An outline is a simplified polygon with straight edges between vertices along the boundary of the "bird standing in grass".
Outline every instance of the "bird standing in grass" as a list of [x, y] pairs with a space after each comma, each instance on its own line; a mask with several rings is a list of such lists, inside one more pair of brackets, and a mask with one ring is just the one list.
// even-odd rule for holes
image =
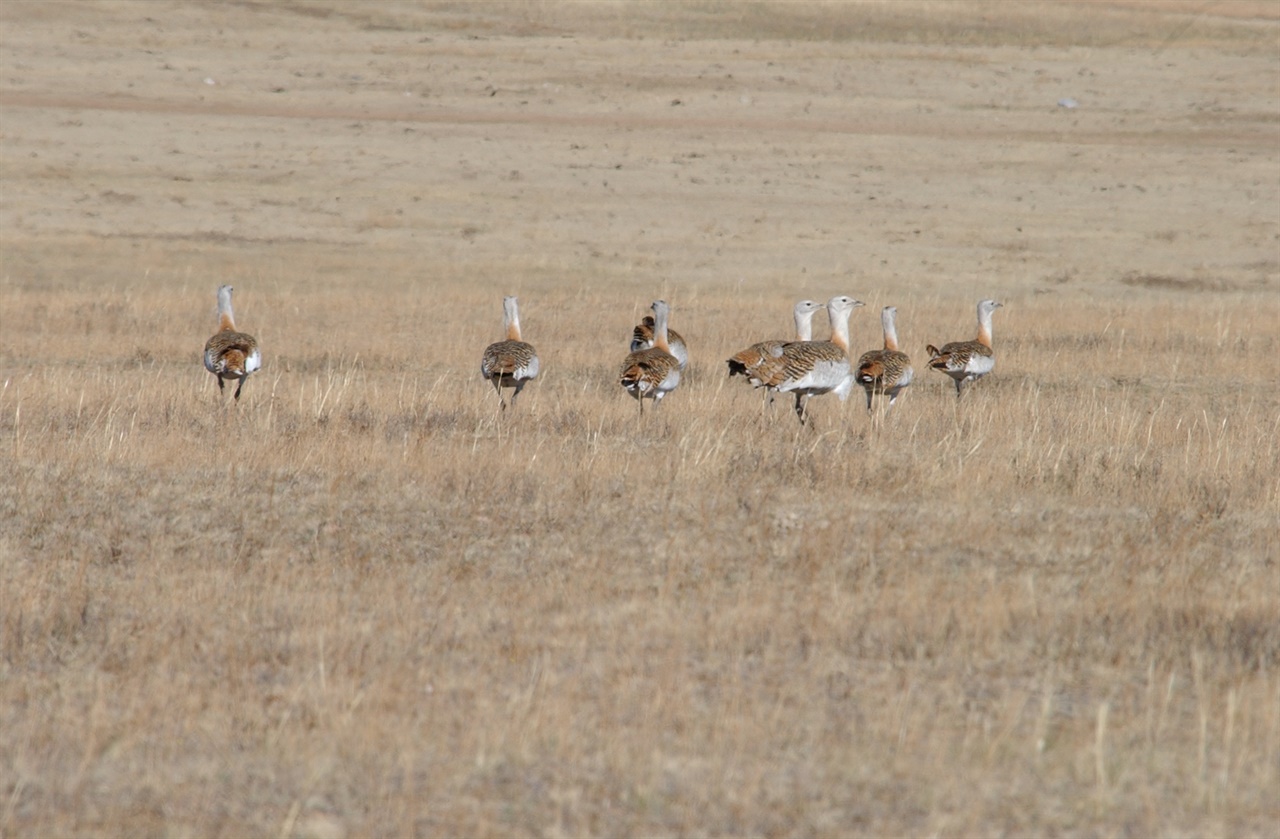
[[929, 367], [949, 375], [954, 381], [958, 399], [961, 395], [964, 383], [982, 378], [993, 369], [995, 361], [992, 346], [992, 315], [996, 308], [1000, 308], [1004, 304], [988, 299], [977, 303], [978, 334], [975, 340], [947, 343], [940, 349], [928, 344], [927, 349], [930, 356]]
[[504, 321], [507, 339], [488, 346], [483, 353], [480, 367], [482, 376], [491, 382], [500, 400], [501, 410], [505, 410], [507, 406], [500, 390], [505, 387], [515, 388], [510, 402], [513, 408], [519, 394], [527, 382], [535, 378], [539, 371], [539, 359], [533, 346], [522, 341], [516, 296], [506, 296], [503, 301]]
[[253, 336], [237, 331], [234, 319], [231, 299], [233, 290], [232, 285], [221, 285], [217, 293], [220, 328], [206, 343], [203, 358], [206, 369], [217, 377], [220, 392], [225, 390], [225, 379], [237, 379], [238, 383], [234, 395], [234, 400], [238, 403], [242, 388], [249, 375], [261, 368], [261, 355], [257, 341]]
[[681, 366], [676, 356], [672, 353], [668, 340], [669, 305], [662, 299], [651, 304], [654, 313], [653, 346], [631, 352], [622, 363], [619, 382], [638, 403], [643, 414], [643, 399], [653, 399], [655, 407], [667, 393], [675, 389], [680, 384]]
[[860, 357], [855, 378], [865, 389], [867, 400], [867, 411], [871, 413], [873, 394], [888, 396], [889, 400], [886, 410], [891, 409], [897, 398], [912, 381], [913, 373], [909, 356], [899, 349], [896, 330], [896, 307], [889, 306], [882, 309], [883, 349], [868, 351]]
[[783, 348], [784, 375], [776, 391], [795, 393], [795, 410], [802, 425], [807, 422], [807, 402], [810, 396], [834, 392], [842, 402], [847, 398], [853, 383], [849, 360], [849, 337], [848, 322], [853, 309], [865, 305], [860, 301], [844, 295], [833, 297], [826, 305], [832, 332], [830, 341], [791, 342]]
[[[785, 371], [783, 360], [783, 348], [792, 341], [779, 339], [759, 342], [737, 353], [728, 360], [729, 376], [742, 375], [755, 387], [765, 387], [768, 394], [768, 404], [772, 403], [776, 386], [782, 382]], [[801, 300], [795, 304], [793, 311], [796, 334], [796, 341], [806, 342], [812, 340], [812, 320], [816, 312], [824, 308], [824, 304], [809, 300]]]

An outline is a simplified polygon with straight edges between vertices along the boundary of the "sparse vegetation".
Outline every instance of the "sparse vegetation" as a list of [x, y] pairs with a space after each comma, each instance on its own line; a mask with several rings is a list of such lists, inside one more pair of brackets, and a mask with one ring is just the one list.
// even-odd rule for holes
[[[572, 63], [559, 33], [532, 28], [516, 46], [473, 41], [442, 24], [417, 59], [457, 65], [432, 81], [452, 122], [272, 114], [250, 96], [212, 116], [151, 81], [152, 112], [68, 107], [63, 34], [80, 26], [90, 51], [149, 38], [145, 59], [122, 50], [121, 74], [203, 53], [192, 28], [211, 15], [246, 42], [193, 74], [266, 79], [273, 60], [332, 98], [356, 83], [403, 90], [401, 71], [367, 69], [436, 19], [465, 20], [466, 7], [295, 5], [301, 13], [163, 5], [177, 16], [157, 29], [151, 3], [106, 22], [94, 5], [31, 6], [4, 19], [0, 354], [0, 835], [170, 835], [1137, 834], [1270, 835], [1280, 820], [1280, 424], [1277, 218], [1245, 189], [1276, 195], [1275, 120], [1233, 124], [1230, 150], [1182, 129], [1088, 115], [1086, 137], [1051, 141], [1060, 114], [1028, 107], [999, 162], [975, 122], [934, 88], [890, 87], [867, 105], [888, 133], [795, 132], [795, 96], [821, 95], [849, 63], [775, 42], [670, 42], [643, 95], [618, 80], [653, 70], [643, 49], [596, 33], [612, 6], [593, 6]], [[726, 375], [721, 359], [755, 339], [788, 334], [793, 301], [839, 293], [867, 301], [852, 322], [854, 353], [880, 346], [879, 307], [893, 303], [917, 379], [884, 422], [871, 423], [860, 398], [814, 400], [812, 428]], [[670, 301], [693, 360], [680, 388], [642, 418], [615, 380], [634, 322], [658, 296]], [[477, 75], [571, 77], [603, 54], [619, 62], [593, 80], [632, 109], [621, 128], [570, 94], [535, 119], [458, 103]], [[505, 414], [477, 369], [503, 293], [516, 293], [543, 371]], [[199, 362], [218, 283], [235, 281], [237, 322], [260, 340], [264, 363], [233, 408]], [[977, 298], [1000, 297], [995, 371], [956, 399], [950, 379], [925, 369], [923, 345], [971, 333]], [[1262, 64], [1200, 40], [1185, 75], [1131, 95], [1269, 96], [1265, 73], [1202, 74], [1219, 59], [1233, 72]], [[718, 61], [759, 99], [749, 130], [695, 101], [689, 127], [668, 120], [680, 84]], [[904, 79], [926, 37], [905, 46], [885, 37], [873, 73]], [[711, 26], [720, 5], [672, 6], [662, 26]], [[1052, 76], [1081, 61], [1050, 43], [1023, 61]], [[533, 23], [572, 27], [577, 6], [531, 4]], [[942, 129], [895, 116], [906, 101], [935, 110]], [[1166, 12], [1106, 3], [1107, 14], [1132, 24]], [[1053, 12], [1091, 32], [1098, 23], [1070, 3]], [[1152, 189], [1111, 191], [1100, 204], [1092, 189], [1122, 180]], [[771, 8], [748, 5], [737, 25], [757, 26]], [[802, 79], [798, 94], [767, 87], [780, 74]], [[960, 79], [930, 82], [963, 99], [970, 87]], [[1089, 61], [1131, 60], [1098, 48]]]

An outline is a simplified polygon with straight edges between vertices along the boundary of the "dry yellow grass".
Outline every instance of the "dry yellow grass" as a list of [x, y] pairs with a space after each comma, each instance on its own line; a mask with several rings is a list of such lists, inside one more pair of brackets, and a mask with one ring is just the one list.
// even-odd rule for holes
[[[1229, 3], [1217, 17], [1174, 4], [1034, 5], [1056, 28], [1000, 4], [791, 5], [684, 5], [627, 17], [610, 5], [535, 4], [491, 13], [440, 5], [238, 7], [128, 4], [4, 8], [0, 323], [0, 835], [344, 835], [1077, 834], [1270, 835], [1280, 821], [1280, 388], [1280, 229], [1273, 57], [1254, 46], [1275, 24]], [[753, 340], [787, 334], [793, 300], [842, 293], [867, 301], [851, 321], [856, 352], [879, 345], [878, 307], [892, 303], [918, 378], [883, 424], [828, 396], [812, 400], [813, 429], [724, 374], [722, 359]], [[635, 320], [661, 296], [694, 355], [686, 382], [643, 419], [614, 379]], [[237, 325], [262, 343], [265, 362], [234, 409], [199, 363], [220, 281], [235, 284]], [[503, 416], [477, 368], [482, 347], [501, 336], [501, 295], [520, 293], [523, 334], [541, 353], [544, 373]], [[996, 370], [957, 401], [948, 378], [924, 369], [924, 344], [971, 337], [981, 296], [1005, 300], [995, 319]], [[1068, 117], [1052, 104], [1084, 69], [1109, 103]], [[305, 90], [284, 104], [265, 93], [274, 61]], [[75, 61], [101, 56], [120, 71], [76, 86]], [[203, 104], [155, 79], [216, 80]], [[959, 9], [1000, 22], [965, 39]], [[431, 103], [397, 112], [407, 85]], [[1136, 44], [1107, 40], [1113, 30], [1148, 33]]]

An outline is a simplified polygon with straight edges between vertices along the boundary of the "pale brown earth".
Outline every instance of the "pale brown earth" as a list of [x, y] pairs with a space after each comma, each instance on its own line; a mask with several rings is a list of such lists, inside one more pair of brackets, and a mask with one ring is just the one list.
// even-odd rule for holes
[[[1280, 819], [1280, 6], [1267, 2], [356, 3], [7, 2], [0, 20], [0, 836], [757, 835], [1277, 835]], [[724, 375], [723, 359], [755, 340], [787, 335], [792, 302], [844, 293], [867, 302], [852, 320], [856, 353], [879, 345], [878, 310], [892, 304], [918, 379], [889, 416], [867, 417], [861, 395], [813, 400], [814, 428]], [[694, 355], [684, 384], [643, 420], [615, 380], [632, 324], [661, 296]], [[238, 327], [260, 339], [266, 363], [232, 409], [198, 361], [221, 282], [234, 283]], [[504, 417], [476, 368], [513, 292], [544, 371]], [[996, 297], [996, 371], [957, 402], [947, 379], [924, 368], [924, 344], [972, 338], [975, 301]]]

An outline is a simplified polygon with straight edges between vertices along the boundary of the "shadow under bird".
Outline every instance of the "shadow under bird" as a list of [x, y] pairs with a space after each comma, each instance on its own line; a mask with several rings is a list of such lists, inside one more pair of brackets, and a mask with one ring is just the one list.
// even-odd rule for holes
[[995, 363], [992, 345], [992, 313], [1004, 304], [988, 298], [977, 303], [978, 334], [975, 340], [947, 343], [939, 349], [932, 345], [926, 345], [930, 356], [929, 367], [949, 375], [955, 384], [958, 399], [961, 395], [963, 386], [966, 382], [975, 381], [990, 373]]
[[842, 295], [831, 298], [826, 305], [832, 332], [830, 341], [791, 342], [783, 348], [784, 375], [776, 391], [795, 393], [795, 411], [802, 425], [807, 422], [807, 402], [811, 396], [834, 392], [842, 402], [848, 397], [853, 381], [849, 358], [849, 318], [853, 310], [864, 305], [861, 301]]
[[795, 342], [807, 342], [812, 340], [812, 321], [816, 312], [825, 308], [825, 304], [810, 300], [801, 300], [794, 305], [793, 312], [796, 335], [795, 341], [783, 339], [760, 341], [737, 353], [727, 360], [730, 377], [740, 375], [746, 378], [754, 388], [765, 387], [768, 394], [766, 406], [772, 403], [777, 386], [783, 381], [785, 370], [783, 356], [786, 345]]
[[225, 390], [225, 379], [236, 379], [238, 382], [233, 399], [238, 403], [243, 385], [249, 375], [261, 368], [261, 355], [257, 341], [253, 336], [237, 331], [232, 308], [233, 285], [221, 285], [217, 293], [220, 328], [206, 343], [203, 358], [206, 369], [217, 377], [220, 392]]
[[506, 296], [503, 301], [504, 323], [507, 339], [488, 346], [483, 353], [480, 366], [482, 376], [491, 382], [500, 400], [501, 410], [505, 410], [507, 406], [502, 396], [502, 387], [515, 388], [510, 400], [513, 408], [519, 394], [527, 382], [533, 380], [538, 375], [540, 363], [534, 347], [522, 340], [516, 296]]
[[631, 352], [622, 363], [619, 382], [638, 403], [643, 414], [643, 399], [653, 399], [655, 407], [667, 393], [675, 389], [680, 384], [681, 368], [679, 360], [671, 351], [668, 341], [668, 326], [670, 307], [664, 300], [657, 300], [652, 305], [654, 315], [653, 346]]
[[889, 400], [886, 410], [891, 409], [898, 397], [913, 379], [913, 369], [908, 355], [899, 349], [896, 328], [897, 307], [889, 306], [882, 309], [883, 349], [868, 351], [860, 357], [855, 378], [865, 389], [868, 414], [872, 411], [873, 395], [887, 396]]

